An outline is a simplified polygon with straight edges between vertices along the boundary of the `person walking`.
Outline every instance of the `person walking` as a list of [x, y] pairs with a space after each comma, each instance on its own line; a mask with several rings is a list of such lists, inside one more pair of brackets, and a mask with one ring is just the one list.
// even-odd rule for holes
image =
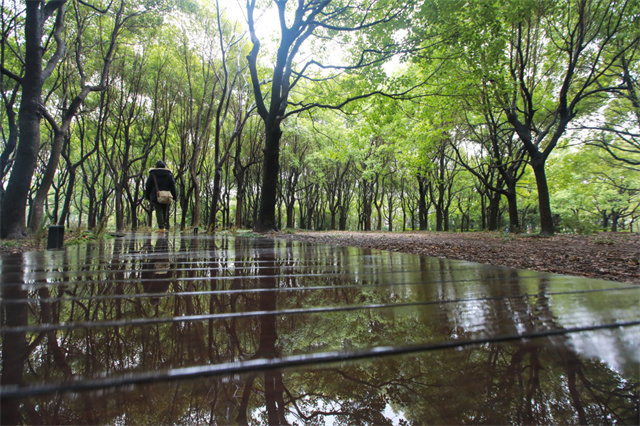
[[172, 199], [176, 199], [176, 189], [175, 180], [171, 171], [167, 169], [164, 161], [160, 160], [156, 162], [155, 167], [149, 170], [149, 175], [146, 182], [144, 198], [148, 200], [156, 211], [156, 215], [159, 231], [169, 231], [169, 215], [171, 199], [167, 201], [164, 197], [158, 198], [159, 191], [170, 191]]

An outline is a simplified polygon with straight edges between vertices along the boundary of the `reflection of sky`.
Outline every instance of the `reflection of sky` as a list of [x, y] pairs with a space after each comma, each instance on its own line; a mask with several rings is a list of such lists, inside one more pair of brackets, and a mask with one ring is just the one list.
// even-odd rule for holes
[[[386, 419], [390, 420], [392, 425], [407, 424], [407, 420], [403, 411], [397, 412], [391, 405], [387, 403], [382, 413], [382, 414]], [[322, 404], [315, 404], [312, 411], [322, 411], [329, 412], [333, 410], [340, 412], [340, 406], [334, 400], [334, 403]], [[336, 424], [336, 415], [324, 415], [321, 419], [325, 426], [331, 426]], [[262, 407], [255, 411], [253, 416], [252, 416], [255, 421], [260, 421], [261, 417], [258, 415], [265, 417], [266, 411], [266, 407]], [[290, 412], [286, 417], [287, 421], [291, 424], [297, 424], [301, 419]], [[309, 403], [308, 399], [304, 403]]]
[[450, 318], [457, 323], [455, 325], [456, 328], [460, 327], [467, 332], [473, 332], [482, 331], [487, 323], [488, 307], [486, 301], [476, 300], [469, 300], [463, 302], [456, 306], [456, 315]]
[[392, 420], [393, 424], [393, 425], [397, 425], [401, 424], [400, 421], [403, 424], [407, 424], [407, 420], [403, 411], [396, 412], [389, 404], [387, 404], [384, 409], [383, 414], [386, 418]]
[[607, 364], [615, 371], [622, 372], [640, 378], [640, 326], [631, 327], [606, 330], [601, 330], [597, 332], [572, 333], [568, 335], [568, 342], [577, 353], [585, 357], [598, 359]]
[[[620, 322], [637, 319], [638, 310], [629, 307], [638, 305], [638, 290], [621, 290], [590, 293], [562, 294], [551, 297], [554, 317], [559, 326], [567, 328], [579, 326], [614, 324]], [[598, 359], [607, 364], [616, 371], [625, 371], [630, 374], [640, 375], [640, 359], [640, 326], [600, 330], [596, 332], [569, 333], [566, 340], [578, 354], [593, 359]], [[596, 280], [582, 280], [576, 278], [574, 285], [578, 288], [584, 289], [582, 282], [586, 285], [592, 284], [601, 286], [603, 282]], [[607, 286], [616, 287], [616, 283], [606, 283]]]

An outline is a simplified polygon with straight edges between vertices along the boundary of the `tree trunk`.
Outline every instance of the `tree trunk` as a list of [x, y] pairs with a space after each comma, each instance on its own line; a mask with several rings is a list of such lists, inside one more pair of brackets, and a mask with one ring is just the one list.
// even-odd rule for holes
[[620, 213], [613, 209], [612, 208], [611, 215], [611, 232], [617, 232], [618, 230], [618, 222], [620, 218]]
[[343, 231], [346, 230], [347, 221], [348, 217], [348, 208], [345, 206], [341, 206], [339, 209], [339, 230]]
[[235, 226], [238, 228], [243, 228], [245, 224], [243, 220], [244, 201], [245, 193], [244, 172], [236, 174], [237, 189], [236, 198]]
[[609, 215], [607, 214], [607, 210], [603, 210], [601, 213], [602, 219], [602, 228], [605, 233], [608, 229], [609, 225]]
[[28, 196], [36, 164], [40, 141], [40, 129], [41, 115], [39, 111], [42, 103], [41, 93], [43, 85], [42, 66], [42, 54], [41, 43], [43, 31], [43, 15], [41, 9], [42, 2], [28, 1], [26, 5], [25, 30], [25, 72], [22, 83], [22, 90], [20, 107], [18, 116], [19, 138], [13, 169], [3, 198], [0, 213], [0, 237], [13, 239], [24, 238], [26, 234], [25, 226], [26, 208]]
[[449, 207], [447, 207], [443, 209], [442, 219], [443, 217], [443, 231], [448, 232], [450, 229], [449, 211]]
[[428, 229], [428, 208], [427, 204], [426, 199], [428, 192], [427, 186], [422, 177], [418, 176], [419, 192], [418, 208], [419, 212], [419, 230], [423, 231]]
[[487, 216], [487, 229], [490, 231], [496, 231], [498, 228], [498, 221], [500, 200], [501, 196], [498, 192], [488, 191], [489, 202]]
[[67, 190], [65, 195], [65, 199], [61, 213], [58, 222], [59, 225], [63, 225], [69, 215], [71, 203], [71, 201], [74, 195], [74, 191], [76, 178], [76, 168], [70, 165], [69, 170], [69, 180], [67, 186]]
[[260, 206], [258, 216], [258, 222], [255, 227], [256, 231], [261, 232], [276, 230], [277, 227], [276, 222], [275, 210], [277, 199], [277, 190], [280, 166], [279, 165], [280, 143], [282, 132], [278, 123], [272, 122], [265, 123], [266, 131], [266, 137], [264, 153], [264, 157], [262, 181], [262, 195], [260, 201]]
[[293, 203], [287, 203], [286, 206], [286, 217], [287, 215], [286, 224], [286, 228], [293, 229], [295, 226], [295, 220], [294, 222], [295, 216], [294, 211], [295, 204]]
[[219, 209], [219, 205], [221, 198], [222, 165], [222, 162], [216, 160], [216, 164], [214, 174], [214, 185], [212, 198], [211, 203], [211, 208], [209, 224], [209, 229], [215, 232], [216, 226], [216, 222], [217, 212]]
[[532, 158], [531, 164], [534, 171], [538, 194], [539, 203], [540, 223], [541, 227], [540, 231], [540, 235], [546, 236], [550, 236], [554, 234], [553, 217], [551, 211], [549, 190], [545, 170], [545, 160]]
[[331, 230], [335, 230], [336, 228], [336, 222], [337, 208], [332, 208], [334, 209], [330, 209], [330, 228]]
[[118, 184], [115, 189], [114, 198], [115, 196], [115, 204], [116, 226], [116, 231], [120, 232], [124, 230], [124, 211], [123, 194], [123, 190], [122, 186]]
[[517, 200], [517, 196], [515, 188], [515, 181], [511, 186], [508, 182], [508, 187], [506, 196], [508, 204], [509, 224], [509, 232], [516, 233], [520, 233], [521, 230], [520, 227]]
[[31, 206], [31, 214], [28, 225], [30, 231], [35, 232], [40, 228], [44, 215], [44, 205], [57, 172], [63, 144], [65, 137], [64, 133], [56, 133], [53, 139], [49, 160], [34, 199]]
[[190, 169], [190, 171], [192, 182], [192, 191], [189, 192], [193, 195], [194, 201], [192, 215], [192, 221], [191, 225], [194, 227], [198, 227], [200, 224], [200, 214], [201, 204], [200, 189], [200, 185], [196, 162], [195, 154]]
[[0, 201], [4, 193], [4, 179], [10, 168], [11, 162], [11, 157], [17, 145], [19, 128], [18, 127], [16, 114], [14, 110], [15, 94], [18, 90], [19, 84], [15, 85], [14, 92], [10, 97], [11, 99], [5, 101], [5, 107], [6, 121], [9, 129], [8, 134], [2, 154], [0, 156]]
[[372, 183], [367, 181], [363, 181], [362, 188], [362, 202], [361, 221], [362, 227], [360, 228], [364, 231], [371, 231], [372, 199], [371, 201], [372, 194], [371, 196], [372, 188], [371, 190]]
[[444, 231], [443, 223], [445, 219], [444, 216], [444, 190], [443, 185], [438, 185], [438, 196], [437, 201], [435, 205], [436, 209], [436, 231]]

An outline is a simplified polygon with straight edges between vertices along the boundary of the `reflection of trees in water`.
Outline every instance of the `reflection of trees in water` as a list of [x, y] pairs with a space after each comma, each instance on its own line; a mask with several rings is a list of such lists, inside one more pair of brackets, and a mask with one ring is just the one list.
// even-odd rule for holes
[[[390, 423], [388, 406], [416, 423], [550, 423], [629, 422], [637, 418], [637, 383], [627, 382], [601, 363], [579, 358], [559, 337], [546, 342], [535, 340], [514, 344], [488, 344], [458, 350], [436, 351], [304, 371], [269, 371], [265, 373], [143, 386], [103, 392], [83, 392], [81, 398], [40, 396], [19, 408], [22, 418], [38, 417], [45, 423], [112, 423], [119, 418], [148, 423], [222, 422], [254, 423], [321, 422], [330, 415], [339, 423]], [[424, 260], [417, 278], [434, 285], [422, 285], [407, 293], [369, 285], [389, 278], [368, 274], [373, 268], [413, 257], [381, 258], [367, 252], [317, 246], [303, 246], [304, 253], [293, 250], [291, 243], [258, 242], [257, 248], [251, 240], [184, 239], [179, 242], [168, 279], [155, 284], [154, 269], [132, 256], [140, 250], [153, 250], [153, 257], [163, 260], [164, 246], [142, 247], [133, 240], [114, 247], [110, 271], [102, 271], [91, 258], [108, 253], [87, 251], [70, 262], [70, 268], [83, 271], [85, 278], [52, 287], [55, 296], [72, 297], [65, 302], [47, 302], [49, 288], [38, 289], [39, 303], [11, 305], [23, 313], [12, 317], [16, 321], [28, 314], [46, 323], [104, 321], [273, 310], [299, 307], [401, 302], [469, 297], [459, 280], [468, 276], [442, 261]], [[452, 336], [464, 340], [488, 334], [505, 334], [559, 328], [547, 297], [505, 298], [505, 289], [492, 283], [509, 281], [511, 294], [522, 294], [517, 274], [505, 270], [487, 271], [480, 278], [487, 296], [495, 299], [477, 307], [487, 325], [500, 329], [481, 330], [458, 304], [429, 305], [411, 310], [366, 310], [290, 316], [269, 315], [103, 328], [78, 328], [10, 337], [29, 342], [28, 359], [18, 357], [31, 376], [58, 382], [71, 375], [92, 376], [277, 357], [294, 354], [448, 339]], [[336, 268], [352, 274], [343, 281], [318, 275], [301, 278], [291, 275], [302, 272], [319, 274]], [[324, 291], [276, 291], [304, 286], [334, 286]], [[540, 279], [537, 290], [545, 295], [547, 283]], [[393, 264], [399, 269], [416, 269], [414, 264]], [[165, 296], [152, 303], [151, 296], [166, 292]], [[3, 380], [21, 380], [15, 369], [15, 378], [3, 375]], [[259, 286], [273, 291], [250, 292]], [[5, 349], [2, 357], [16, 356]], [[351, 282], [359, 284], [345, 288], [340, 285]], [[259, 281], [247, 277], [266, 276]], [[9, 304], [4, 312], [8, 322]], [[9, 347], [7, 336], [3, 348]]]
[[[637, 398], [638, 384], [628, 382], [597, 360], [583, 360], [565, 346], [560, 337], [541, 344], [541, 340], [511, 344], [487, 344], [458, 351], [440, 351], [394, 359], [385, 359], [343, 368], [317, 371], [307, 374], [307, 383], [314, 383], [307, 395], [301, 391], [297, 398], [305, 403], [307, 411], [300, 416], [305, 419], [323, 414], [316, 408], [339, 405], [332, 410], [340, 417], [351, 420], [353, 398], [359, 392], [369, 398], [372, 393], [379, 398], [378, 404], [368, 401], [369, 406], [382, 407], [385, 401], [412, 421], [456, 424], [467, 423], [501, 424], [506, 423], [550, 423], [633, 422], [638, 413], [633, 401]], [[534, 299], [525, 298], [499, 299], [503, 305], [492, 303], [493, 312], [484, 312], [494, 320], [506, 313], [515, 317], [527, 328], [523, 332], [534, 331], [533, 324], [543, 323], [550, 329], [556, 328], [547, 296], [541, 296]], [[474, 338], [474, 333], [465, 333], [455, 319], [455, 312], [447, 312], [448, 305], [442, 305], [441, 324], [386, 319], [376, 332], [411, 332], [414, 336], [429, 335], [435, 329], [441, 330], [445, 336], [453, 334], [464, 340]], [[500, 332], [515, 331], [515, 324], [502, 317], [501, 322], [507, 329]], [[545, 291], [546, 284], [543, 278], [539, 283], [541, 292]], [[486, 277], [489, 288], [493, 277]], [[318, 386], [326, 392], [318, 395]]]
[[565, 353], [552, 353], [535, 344], [518, 345], [490, 345], [453, 352], [436, 352], [394, 359], [383, 359], [354, 366], [295, 374], [297, 384], [308, 383], [308, 393], [299, 388], [296, 398], [303, 419], [308, 420], [333, 413], [346, 422], [365, 417], [375, 424], [388, 423], [378, 417], [387, 403], [408, 420], [415, 423], [474, 424], [570, 424], [632, 422], [638, 415], [633, 403], [637, 388], [614, 376], [611, 371], [596, 361], [583, 361], [578, 368], [583, 381], [575, 391], [580, 395], [576, 401], [566, 393], [567, 382], [563, 366]]
[[[7, 303], [2, 305], [2, 314], [1, 323], [2, 327], [22, 326], [26, 325], [28, 320], [28, 310], [26, 304], [10, 303], [27, 297], [27, 292], [22, 286], [22, 280], [10, 279], [15, 273], [16, 277], [21, 271], [22, 266], [22, 256], [14, 255], [4, 257], [3, 272], [0, 276], [0, 283], [2, 287], [2, 293], [3, 301]], [[24, 362], [29, 353], [25, 332], [2, 335], [2, 376], [0, 380], [2, 385], [23, 385]], [[0, 423], [4, 425], [11, 424], [19, 424], [24, 422], [20, 414], [20, 400], [2, 398], [0, 409]], [[29, 403], [23, 410], [33, 414], [33, 404]], [[5, 261], [9, 266], [5, 267]]]

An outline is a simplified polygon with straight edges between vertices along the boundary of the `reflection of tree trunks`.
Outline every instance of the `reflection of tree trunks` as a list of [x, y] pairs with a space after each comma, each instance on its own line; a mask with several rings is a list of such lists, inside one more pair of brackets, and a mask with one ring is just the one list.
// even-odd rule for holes
[[282, 372], [278, 370], [265, 372], [265, 399], [269, 425], [284, 425], [288, 424], [285, 417], [285, 406], [283, 396], [284, 385], [282, 379]]
[[[209, 320], [207, 324], [208, 332], [208, 344], [207, 349], [210, 362], [215, 363], [220, 359], [220, 351], [219, 346], [216, 340], [216, 334], [215, 334], [217, 322], [213, 320]], [[222, 304], [219, 297], [212, 294], [209, 298], [208, 312], [211, 314], [222, 311]], [[211, 279], [209, 284], [209, 288], [213, 293], [217, 288], [217, 280]], [[214, 240], [209, 240], [209, 251], [215, 253], [217, 249]], [[218, 256], [219, 262], [217, 266], [221, 271], [224, 267], [224, 260], [219, 257]], [[220, 273], [215, 268], [211, 272], [213, 276], [217, 276]], [[195, 247], [193, 247], [192, 252], [196, 252]]]
[[[496, 373], [501, 369], [500, 362], [501, 359], [504, 355], [504, 351], [502, 347], [495, 345], [490, 345], [489, 350], [487, 361], [486, 389], [486, 401], [491, 401], [493, 393], [495, 392], [494, 385], [496, 377]], [[490, 408], [486, 406], [488, 404], [483, 404], [483, 409]]]
[[[3, 334], [2, 357], [2, 375], [0, 381], [3, 386], [23, 384], [23, 371], [28, 352], [25, 332]], [[2, 326], [9, 327], [26, 326], [28, 322], [28, 305], [24, 303], [5, 303], [3, 307]], [[24, 422], [20, 413], [20, 399], [1, 398], [0, 423], [4, 425], [11, 424], [20, 424]], [[27, 292], [14, 282], [13, 284], [8, 283], [3, 288], [3, 298], [5, 302], [23, 300], [27, 299]], [[20, 258], [17, 267], [23, 262]], [[9, 272], [5, 266], [3, 272]]]
[[[188, 357], [193, 360], [200, 359], [207, 359], [208, 351], [205, 343], [201, 336], [205, 335], [204, 323], [200, 322], [187, 322], [181, 333], [190, 336], [188, 340]], [[179, 314], [190, 316], [199, 314], [201, 311], [198, 298], [194, 301], [194, 296], [186, 295], [181, 297], [185, 309]], [[198, 290], [195, 285], [193, 280], [188, 280], [185, 290], [188, 292], [193, 292]], [[192, 270], [187, 270], [187, 276], [191, 278], [196, 278], [196, 271]], [[190, 269], [186, 264], [178, 267], [179, 270], [183, 268]], [[191, 247], [191, 251], [195, 251], [195, 247]], [[198, 240], [193, 240], [194, 244]]]
[[[56, 331], [47, 331], [47, 346], [55, 364], [58, 368], [64, 374], [65, 380], [71, 378], [74, 374], [72, 369], [68, 363], [66, 357], [65, 352], [60, 346], [58, 342], [58, 336]], [[58, 322], [58, 318], [54, 318], [54, 312], [59, 311], [59, 301], [54, 304], [42, 301], [50, 298], [50, 293], [48, 287], [42, 287], [38, 292], [41, 302], [41, 313], [42, 323], [46, 324]], [[92, 424], [96, 422], [93, 403], [90, 397], [87, 393], [81, 393], [80, 398], [85, 405], [85, 409], [88, 423]], [[92, 356], [87, 351], [86, 362], [87, 366], [91, 365]], [[92, 336], [89, 332], [87, 336]]]
[[[30, 353], [38, 346], [43, 339], [43, 335], [39, 335], [30, 345], [27, 343], [25, 332], [7, 333], [2, 334], [3, 341], [2, 348], [2, 369], [0, 377], [1, 386], [16, 385], [23, 385], [23, 370]], [[2, 294], [4, 303], [0, 308], [0, 324], [2, 328], [24, 326], [28, 325], [28, 317], [29, 309], [28, 304], [18, 302], [27, 299], [28, 295], [22, 284], [25, 280], [16, 280], [9, 278], [8, 282], [2, 279], [3, 275], [0, 274], [0, 283], [3, 289]], [[44, 422], [30, 399], [21, 399], [4, 398], [0, 397], [0, 424], [43, 424]], [[11, 255], [4, 257], [2, 271], [5, 277], [22, 273], [23, 255]], [[19, 303], [5, 303], [11, 301]]]
[[[208, 343], [207, 348], [208, 354], [208, 358], [210, 362], [215, 363], [217, 359], [219, 354], [217, 349], [217, 345], [215, 339], [214, 330], [215, 324], [212, 319], [207, 322], [208, 336]], [[209, 314], [216, 312], [214, 301], [218, 298], [213, 296], [213, 295], [209, 297]], [[214, 291], [216, 287], [214, 279], [210, 283], [210, 291]]]
[[530, 363], [529, 368], [529, 377], [526, 385], [527, 387], [525, 400], [524, 417], [524, 423], [529, 424], [540, 423], [537, 420], [536, 412], [533, 411], [537, 408], [542, 409], [542, 405], [535, 402], [536, 397], [541, 391], [539, 374], [541, 369], [541, 366], [539, 357], [540, 347], [534, 346], [528, 349]]
[[[63, 373], [66, 379], [74, 374], [66, 361], [66, 358], [62, 350], [58, 344], [56, 332], [54, 331], [47, 331], [47, 345], [50, 352], [56, 365]], [[49, 288], [43, 287], [38, 290], [38, 293], [41, 300], [41, 313], [42, 323], [47, 324], [52, 323], [52, 308], [50, 303], [42, 301], [50, 298]]]
[[[620, 382], [615, 386], [608, 388], [601, 383], [596, 384], [589, 380], [598, 380], [594, 374], [594, 370], [588, 366], [569, 348], [558, 347], [556, 355], [567, 377], [567, 386], [572, 403], [580, 424], [588, 424], [593, 415], [590, 411], [597, 406], [610, 423], [631, 424], [637, 424], [638, 418], [638, 385], [627, 382], [629, 388]], [[637, 402], [634, 410], [627, 412], [619, 402], [618, 397], [623, 397], [628, 389], [630, 393], [626, 397]], [[598, 361], [591, 361], [592, 364], [598, 364]]]
[[[282, 379], [282, 372], [278, 370], [264, 372], [265, 403], [269, 424], [287, 424], [285, 417], [285, 406], [283, 396], [284, 387]], [[276, 318], [274, 315], [265, 315], [260, 318], [259, 322], [260, 326], [259, 347], [254, 358], [265, 358], [270, 359], [278, 357], [279, 353], [276, 346], [277, 337]], [[275, 311], [277, 308], [277, 296], [275, 291], [271, 292], [261, 292], [259, 298], [259, 309], [262, 311]], [[273, 267], [265, 269], [264, 274], [268, 276], [262, 280], [263, 288], [276, 289], [277, 283], [278, 268], [274, 265]], [[275, 262], [275, 253], [273, 250], [269, 253], [264, 255], [266, 262]], [[251, 389], [250, 382], [253, 383], [253, 378], [250, 378], [244, 391], [243, 398], [248, 397]], [[246, 422], [246, 407], [239, 414], [238, 418], [244, 418]]]
[[247, 414], [248, 406], [252, 389], [256, 376], [251, 374], [247, 379], [243, 392], [242, 397], [238, 411], [238, 415], [235, 421], [240, 425], [248, 425]]
[[[541, 393], [539, 374], [542, 368], [539, 358], [540, 347], [532, 344], [526, 344], [517, 350], [512, 357], [505, 376], [510, 381], [514, 379], [520, 384], [524, 393], [522, 396], [523, 404], [518, 407], [517, 422], [526, 424], [539, 423], [544, 416], [539, 413], [534, 412], [534, 409], [541, 409], [541, 405], [535, 403], [536, 395]], [[522, 375], [528, 370], [528, 378]], [[525, 359], [528, 355], [529, 361], [527, 366]], [[508, 383], [505, 387], [512, 387]]]
[[579, 420], [579, 424], [587, 424], [588, 422], [579, 392], [576, 383], [576, 371], [579, 364], [575, 355], [571, 354], [570, 359], [562, 358], [565, 362], [564, 366], [567, 376], [567, 384], [571, 398]]

